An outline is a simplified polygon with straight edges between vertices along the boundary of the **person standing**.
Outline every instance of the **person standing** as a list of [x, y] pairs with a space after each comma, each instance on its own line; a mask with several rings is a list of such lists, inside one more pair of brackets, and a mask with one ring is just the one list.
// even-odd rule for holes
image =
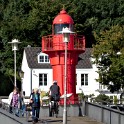
[[19, 100], [19, 91], [17, 87], [15, 87], [12, 93], [10, 93], [9, 99], [11, 99], [10, 102], [11, 100], [10, 105], [12, 108], [12, 112], [16, 113], [14, 114], [18, 116], [18, 112]]
[[30, 98], [30, 102], [32, 105], [32, 119], [34, 124], [37, 122], [38, 122], [40, 110], [40, 95], [37, 88], [35, 88], [33, 93], [31, 94]]

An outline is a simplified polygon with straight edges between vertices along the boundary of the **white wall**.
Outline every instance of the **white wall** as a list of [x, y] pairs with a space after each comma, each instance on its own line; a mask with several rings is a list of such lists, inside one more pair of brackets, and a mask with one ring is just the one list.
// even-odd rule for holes
[[[97, 80], [95, 80], [98, 76], [98, 74], [97, 74], [95, 66], [92, 67], [94, 68], [88, 69], [76, 69], [77, 78], [77, 82], [76, 91], [77, 93], [81, 93], [83, 91], [84, 94], [86, 95], [95, 94], [93, 95], [98, 95], [99, 93], [95, 90], [99, 89], [99, 83], [95, 81]], [[81, 86], [81, 74], [88, 74], [88, 86]]]
[[[33, 69], [32, 72], [32, 88], [38, 88], [42, 91], [48, 91], [50, 86], [52, 85], [53, 77], [52, 73], [52, 69]], [[39, 88], [39, 74], [43, 74], [41, 73], [49, 75], [48, 76], [47, 80], [48, 78], [47, 82], [48, 80], [47, 85], [48, 86], [40, 86]]]
[[[31, 89], [38, 88], [42, 91], [46, 91], [46, 93], [49, 89], [49, 88], [52, 84], [53, 77], [52, 74], [52, 69], [27, 69], [27, 71], [26, 69], [24, 73], [23, 84], [23, 91], [25, 91], [25, 95], [28, 96], [30, 96], [31, 90]], [[40, 86], [39, 88], [39, 73], [43, 73], [44, 75], [44, 73], [48, 74], [48, 79], [47, 86]]]
[[[52, 73], [52, 69], [30, 69], [27, 62], [26, 55], [25, 51], [24, 50], [22, 64], [22, 68], [21, 68], [24, 73], [24, 76], [22, 80], [23, 84], [22, 82], [22, 88], [24, 92], [25, 90], [25, 96], [30, 96], [31, 91], [33, 91], [30, 89], [38, 88], [41, 90], [48, 91], [50, 86], [52, 85], [53, 77]], [[44, 75], [44, 73], [48, 74], [48, 85], [46, 86], [41, 86], [39, 87], [39, 73], [43, 73]]]
[[23, 89], [22, 87], [23, 91], [25, 91], [25, 95], [28, 96], [30, 95], [31, 91], [31, 70], [28, 65], [25, 52], [24, 50], [23, 54], [22, 67], [21, 68], [24, 73], [24, 78], [23, 76], [22, 83], [23, 81], [22, 85]]

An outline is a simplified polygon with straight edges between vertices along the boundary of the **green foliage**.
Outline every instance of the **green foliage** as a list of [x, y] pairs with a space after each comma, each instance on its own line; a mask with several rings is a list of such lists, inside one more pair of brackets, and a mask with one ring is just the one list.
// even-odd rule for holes
[[[93, 50], [93, 56], [95, 59], [94, 63], [97, 65], [98, 69], [99, 79], [97, 79], [97, 81], [104, 85], [108, 86], [108, 90], [109, 88], [111, 92], [117, 91], [122, 87], [123, 89], [124, 85], [124, 74], [123, 76], [124, 68], [124, 33], [124, 26], [120, 26], [119, 25], [115, 26], [112, 26], [110, 30], [101, 31], [99, 34], [95, 34], [96, 41], [98, 41], [96, 45], [94, 45]], [[122, 54], [117, 54], [120, 53]]]
[[99, 94], [95, 99], [96, 102], [100, 102], [104, 104], [106, 104], [110, 102], [109, 96], [108, 96], [104, 94]]
[[118, 102], [117, 96], [114, 96], [114, 104], [117, 104]]
[[[1, 72], [0, 74], [0, 80], [1, 78], [0, 83], [0, 96], [4, 96], [9, 95], [10, 92], [12, 92], [14, 86], [12, 81], [11, 83], [11, 79], [10, 81], [11, 77], [4, 76]], [[5, 84], [5, 82], [6, 82], [6, 83]]]
[[42, 98], [49, 95], [48, 92], [44, 91], [41, 91], [40, 94], [41, 99]]
[[79, 100], [84, 100], [85, 96], [84, 93], [78, 93]]
[[[94, 39], [93, 31], [94, 32], [99, 33], [101, 29], [102, 30], [105, 31], [106, 29], [110, 29], [111, 26], [119, 24], [119, 25], [123, 25], [124, 23], [124, 0], [72, 0], [65, 1], [61, 0], [1, 0], [0, 5], [0, 68], [0, 72], [4, 74], [5, 75], [9, 75], [7, 69], [12, 71], [13, 67], [13, 54], [11, 50], [11, 46], [7, 44], [9, 43], [7, 42], [11, 42], [14, 37], [18, 39], [23, 43], [19, 45], [19, 50], [17, 58], [17, 67], [20, 68], [23, 52], [23, 48], [27, 46], [27, 45], [36, 46], [41, 46], [41, 40], [42, 36], [47, 35], [52, 33], [52, 24], [53, 20], [55, 17], [59, 12], [63, 6], [72, 17], [75, 23], [75, 31], [79, 34], [84, 34], [86, 38], [86, 47], [92, 47], [92, 44], [96, 43], [97, 39]], [[109, 65], [112, 61], [108, 59], [106, 61]]]
[[84, 95], [83, 91], [82, 93], [78, 93], [78, 96], [79, 100], [88, 100], [88, 98], [90, 98], [93, 99], [91, 98], [95, 95], [94, 94], [86, 95]]

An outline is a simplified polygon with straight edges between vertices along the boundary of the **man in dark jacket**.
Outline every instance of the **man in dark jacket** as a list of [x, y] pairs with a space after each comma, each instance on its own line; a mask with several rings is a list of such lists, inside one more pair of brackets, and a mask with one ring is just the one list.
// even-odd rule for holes
[[59, 101], [60, 99], [60, 88], [57, 84], [57, 81], [53, 81], [53, 85], [51, 86], [49, 91], [50, 95], [50, 100], [53, 101]]

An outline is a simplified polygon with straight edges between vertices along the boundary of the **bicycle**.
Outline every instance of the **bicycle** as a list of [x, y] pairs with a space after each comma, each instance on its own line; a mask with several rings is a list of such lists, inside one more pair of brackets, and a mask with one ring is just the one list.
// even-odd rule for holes
[[57, 119], [59, 110], [58, 108], [60, 106], [58, 105], [58, 101], [50, 101], [49, 104], [49, 115], [50, 117], [54, 117], [54, 115]]

